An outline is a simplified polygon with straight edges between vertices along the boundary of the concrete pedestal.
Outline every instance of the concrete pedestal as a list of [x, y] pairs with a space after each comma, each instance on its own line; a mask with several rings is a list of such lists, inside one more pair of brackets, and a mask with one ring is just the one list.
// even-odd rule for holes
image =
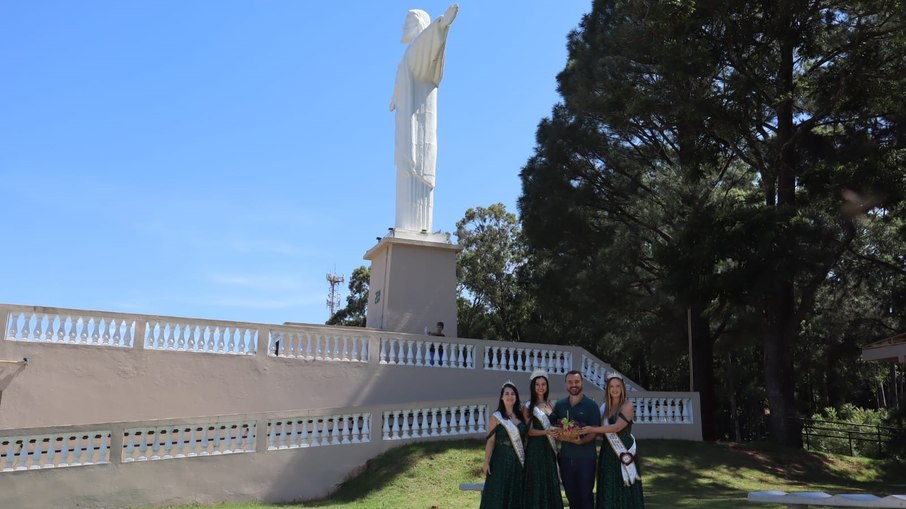
[[371, 274], [366, 323], [367, 327], [390, 331], [423, 334], [426, 328], [432, 332], [436, 323], [441, 320], [445, 325], [444, 333], [448, 337], [457, 337], [456, 276], [456, 255], [463, 247], [448, 243], [445, 236], [427, 234], [422, 241], [418, 234], [403, 236], [402, 232], [395, 232], [393, 236], [386, 236], [365, 254], [364, 259], [371, 261]]

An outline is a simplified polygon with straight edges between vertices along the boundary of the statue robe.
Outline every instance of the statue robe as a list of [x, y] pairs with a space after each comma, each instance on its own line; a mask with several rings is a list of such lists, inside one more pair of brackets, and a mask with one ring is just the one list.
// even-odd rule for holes
[[397, 229], [432, 232], [433, 212], [433, 197], [437, 150], [436, 117], [437, 105], [436, 92], [443, 75], [445, 44], [450, 25], [441, 16], [425, 28], [409, 45], [397, 70], [396, 80], [390, 109], [396, 111], [396, 127], [394, 159], [397, 170], [396, 187], [396, 212], [395, 225]]

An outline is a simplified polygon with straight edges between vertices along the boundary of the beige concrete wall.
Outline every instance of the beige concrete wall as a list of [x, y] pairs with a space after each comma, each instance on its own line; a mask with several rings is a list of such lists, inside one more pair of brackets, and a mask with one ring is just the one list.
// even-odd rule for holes
[[[445, 322], [445, 336], [457, 337], [456, 294], [456, 255], [462, 248], [451, 244], [384, 237], [364, 258], [371, 261], [372, 275], [369, 288], [369, 300], [367, 322], [368, 326], [387, 331], [414, 333], [424, 333], [426, 327], [432, 332], [437, 321]], [[375, 302], [379, 291], [381, 296], [379, 302]]]

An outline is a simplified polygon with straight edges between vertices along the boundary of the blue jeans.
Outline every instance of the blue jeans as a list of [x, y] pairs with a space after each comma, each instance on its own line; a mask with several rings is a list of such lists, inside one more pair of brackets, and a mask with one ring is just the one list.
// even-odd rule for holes
[[583, 458], [577, 459], [558, 457], [561, 479], [568, 500], [570, 509], [594, 509], [593, 489], [595, 484], [596, 464], [596, 458]]

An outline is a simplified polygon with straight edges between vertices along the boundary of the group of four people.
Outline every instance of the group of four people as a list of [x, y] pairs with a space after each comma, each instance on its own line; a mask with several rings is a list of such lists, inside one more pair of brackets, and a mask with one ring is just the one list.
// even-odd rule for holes
[[[480, 509], [564, 509], [560, 492], [561, 479], [571, 509], [644, 509], [642, 486], [635, 460], [635, 441], [631, 433], [634, 406], [628, 400], [622, 376], [615, 373], [608, 375], [604, 402], [600, 407], [583, 393], [583, 380], [579, 371], [570, 371], [566, 376], [567, 397], [552, 403], [548, 400], [549, 384], [545, 371], [537, 370], [530, 376], [530, 400], [522, 405], [515, 385], [508, 381], [502, 386], [497, 410], [490, 417], [486, 442], [484, 471], [486, 476]], [[605, 436], [598, 455], [596, 440], [599, 435]], [[597, 477], [597, 491], [595, 496], [593, 488]]]

